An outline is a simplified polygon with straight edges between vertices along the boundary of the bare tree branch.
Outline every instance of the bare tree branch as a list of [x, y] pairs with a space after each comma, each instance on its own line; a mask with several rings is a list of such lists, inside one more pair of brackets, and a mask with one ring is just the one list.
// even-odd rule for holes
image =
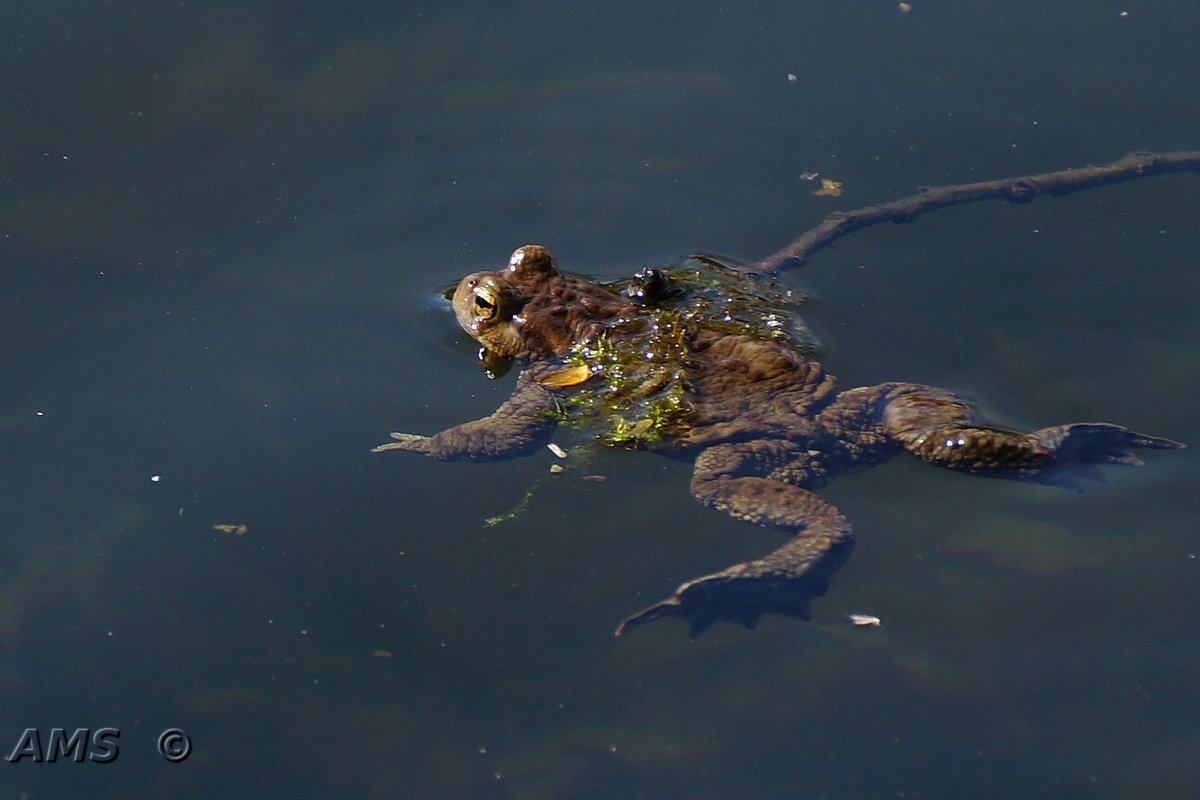
[[954, 205], [989, 199], [1004, 199], [1014, 202], [1028, 202], [1043, 194], [1058, 196], [1089, 188], [1157, 174], [1184, 171], [1200, 172], [1200, 150], [1170, 153], [1134, 152], [1110, 164], [984, 182], [929, 188], [912, 196], [847, 212], [833, 212], [818, 225], [806, 231], [785, 248], [752, 266], [753, 271], [775, 273], [802, 266], [814, 252], [857, 230], [883, 222], [906, 223], [927, 212]]

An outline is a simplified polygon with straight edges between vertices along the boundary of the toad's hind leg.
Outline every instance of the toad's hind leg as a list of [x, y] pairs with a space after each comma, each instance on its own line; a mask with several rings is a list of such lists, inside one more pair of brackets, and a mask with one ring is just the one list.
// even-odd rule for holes
[[1080, 423], [1052, 426], [1028, 433], [1022, 433], [973, 425], [966, 402], [942, 389], [918, 384], [897, 383], [851, 390], [838, 398], [840, 403], [858, 393], [878, 409], [878, 421], [884, 437], [931, 464], [975, 474], [1030, 480], [1082, 491], [1082, 479], [1104, 480], [1095, 464], [1142, 465], [1131, 449], [1176, 449], [1184, 445], [1168, 439], [1145, 435], [1114, 424], [1102, 423]]
[[[781, 459], [797, 457], [785, 446], [759, 442], [721, 445], [707, 449], [697, 458], [691, 492], [704, 504], [742, 520], [791, 532], [795, 535], [780, 548], [759, 559], [744, 562], [681, 584], [672, 595], [625, 620], [615, 631], [618, 636], [643, 623], [669, 615], [687, 619], [693, 639], [719, 619], [735, 621], [752, 628], [765, 612], [809, 618], [809, 600], [825, 593], [833, 573], [850, 556], [854, 535], [851, 525], [838, 509], [806, 489], [788, 482], [746, 473], [767, 472], [772, 464], [782, 466]], [[796, 479], [801, 470], [793, 463], [788, 470], [791, 481]]]

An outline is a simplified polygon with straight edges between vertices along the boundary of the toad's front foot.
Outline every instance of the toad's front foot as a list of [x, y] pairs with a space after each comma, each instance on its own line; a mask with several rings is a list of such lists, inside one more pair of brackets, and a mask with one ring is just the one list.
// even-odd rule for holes
[[431, 437], [415, 434], [394, 432], [389, 435], [394, 441], [374, 447], [370, 452], [375, 453], [396, 450], [429, 454], [431, 450]]

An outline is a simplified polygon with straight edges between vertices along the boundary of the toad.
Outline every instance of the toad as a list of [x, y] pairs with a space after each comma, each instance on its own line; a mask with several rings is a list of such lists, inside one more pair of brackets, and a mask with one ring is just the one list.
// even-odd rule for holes
[[855, 533], [844, 514], [816, 493], [833, 475], [860, 470], [904, 451], [930, 464], [970, 474], [1033, 481], [1081, 491], [1084, 479], [1100, 479], [1097, 464], [1140, 465], [1131, 449], [1179, 449], [1183, 444], [1105, 423], [1073, 423], [1022, 433], [976, 424], [965, 401], [946, 390], [916, 383], [894, 382], [841, 390], [820, 363], [770, 326], [742, 323], [720, 310], [671, 301], [671, 278], [667, 271], [645, 271], [623, 291], [559, 270], [547, 248], [533, 244], [516, 249], [505, 268], [466, 275], [452, 294], [458, 321], [491, 358], [512, 359], [522, 366], [511, 396], [490, 415], [428, 436], [399, 432], [373, 451], [409, 451], [444, 460], [496, 461], [527, 455], [547, 444], [562, 419], [602, 425], [604, 442], [654, 451], [694, 463], [690, 491], [701, 503], [743, 521], [778, 529], [791, 537], [773, 552], [682, 583], [671, 595], [625, 619], [615, 630], [617, 636], [663, 616], [684, 618], [694, 638], [720, 619], [753, 627], [766, 612], [809, 619], [810, 600], [826, 593], [832, 576], [851, 554]]

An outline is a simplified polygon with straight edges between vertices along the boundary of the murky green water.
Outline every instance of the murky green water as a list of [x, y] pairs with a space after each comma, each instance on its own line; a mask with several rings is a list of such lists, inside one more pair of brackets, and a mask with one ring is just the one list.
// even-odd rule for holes
[[[904, 459], [837, 481], [823, 492], [855, 521], [860, 544], [808, 624], [770, 617], [754, 633], [722, 624], [693, 644], [680, 623], [659, 622], [617, 641], [614, 624], [685, 579], [771, 549], [779, 538], [702, 509], [687, 496], [687, 466], [621, 450], [601, 453], [586, 468], [606, 481], [551, 480], [517, 521], [487, 529], [481, 520], [510, 508], [555, 459], [549, 453], [504, 465], [443, 464], [366, 452], [392, 429], [430, 432], [494, 409], [512, 383], [484, 379], [437, 292], [465, 272], [498, 263], [525, 241], [548, 243], [566, 268], [613, 277], [699, 249], [751, 260], [771, 253], [827, 213], [909, 194], [919, 187], [1106, 162], [1133, 150], [1200, 149], [1195, 4], [1013, 3], [975, 8], [915, 1], [909, 14], [893, 3], [508, 4], [50, 3], [9, 8], [0, 55], [0, 235], [0, 749], [11, 754], [27, 728], [119, 728], [115, 763], [0, 763], [0, 795], [15, 797], [396, 797], [523, 798], [1200, 797], [1200, 644], [1196, 397], [1200, 392], [1200, 185], [1194, 175], [1166, 176], [1023, 206], [991, 204], [940, 211], [907, 226], [865, 230], [828, 249], [787, 280], [815, 295], [808, 311], [828, 367], [848, 385], [910, 378], [972, 396], [995, 422], [1021, 427], [1104, 419], [1193, 444], [1081, 494], [944, 473]], [[191, 757], [169, 764], [155, 749], [168, 726], [192, 736]], [[842, 181], [842, 198], [813, 197], [808, 170]], [[882, 616], [880, 630], [850, 629], [850, 611]]]

